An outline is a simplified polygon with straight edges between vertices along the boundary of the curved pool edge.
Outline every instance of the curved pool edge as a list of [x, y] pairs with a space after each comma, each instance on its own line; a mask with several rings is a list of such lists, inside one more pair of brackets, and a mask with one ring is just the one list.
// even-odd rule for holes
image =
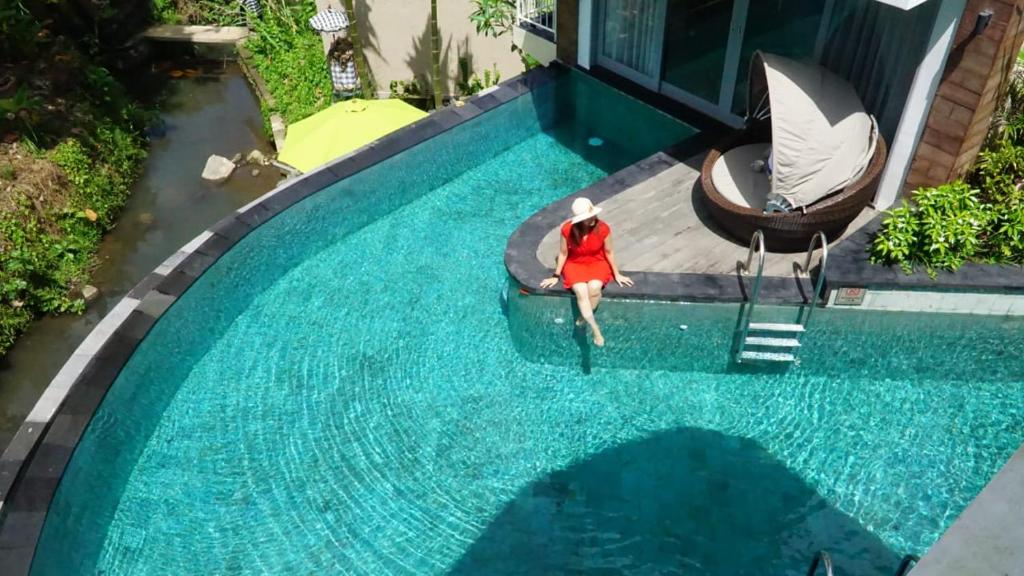
[[146, 334], [179, 297], [184, 294], [205, 271], [249, 233], [293, 205], [339, 181], [436, 136], [539, 87], [568, 72], [561, 64], [553, 63], [512, 78], [467, 100], [463, 105], [436, 111], [424, 118], [280, 186], [226, 216], [173, 254], [145, 277], [115, 305], [90, 332], [46, 388], [0, 458], [0, 561], [5, 575], [28, 575], [47, 512], [65, 469], [79, 441], [108, 390]]

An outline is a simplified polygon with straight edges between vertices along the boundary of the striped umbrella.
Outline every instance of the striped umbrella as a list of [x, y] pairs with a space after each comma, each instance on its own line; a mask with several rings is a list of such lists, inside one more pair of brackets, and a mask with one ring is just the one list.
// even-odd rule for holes
[[320, 32], [336, 32], [345, 29], [349, 26], [349, 21], [347, 17], [344, 13], [336, 11], [329, 7], [328, 9], [321, 11], [311, 18], [310, 17], [309, 23], [312, 28]]

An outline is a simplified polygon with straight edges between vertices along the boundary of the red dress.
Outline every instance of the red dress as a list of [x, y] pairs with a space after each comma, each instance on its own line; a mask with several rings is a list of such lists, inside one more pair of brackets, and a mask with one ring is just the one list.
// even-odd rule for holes
[[568, 246], [568, 257], [563, 267], [562, 274], [565, 288], [570, 289], [573, 284], [595, 280], [599, 280], [605, 285], [612, 280], [613, 276], [612, 270], [604, 250], [604, 243], [610, 232], [610, 228], [604, 221], [599, 221], [596, 229], [584, 236], [578, 246], [573, 243], [571, 237], [571, 221], [567, 221], [561, 228], [562, 237], [566, 239]]

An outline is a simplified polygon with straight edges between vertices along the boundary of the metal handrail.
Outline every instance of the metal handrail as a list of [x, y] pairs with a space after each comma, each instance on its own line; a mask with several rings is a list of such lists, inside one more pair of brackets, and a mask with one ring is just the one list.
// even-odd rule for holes
[[762, 230], [758, 229], [753, 235], [749, 246], [747, 259], [745, 264], [741, 264], [741, 270], [748, 276], [754, 253], [756, 248], [759, 255], [759, 268], [758, 273], [759, 277], [763, 267], [765, 255], [764, 235]]
[[920, 558], [917, 555], [909, 554], [904, 556], [900, 563], [894, 576], [906, 576], [912, 566], [919, 562]]
[[805, 275], [809, 275], [809, 270], [811, 261], [816, 244], [820, 241], [822, 248], [822, 263], [826, 262], [828, 254], [827, 239], [823, 231], [818, 231], [811, 239], [801, 271]]
[[807, 573], [807, 576], [814, 576], [818, 569], [819, 563], [824, 566], [825, 572], [827, 576], [833, 576], [833, 570], [831, 558], [826, 551], [822, 550], [817, 553], [817, 554], [813, 560]]
[[820, 242], [822, 250], [820, 260], [820, 266], [819, 273], [810, 307], [802, 323], [806, 326], [815, 307], [820, 299], [824, 284], [828, 255], [828, 243], [826, 235], [822, 231], [818, 231], [811, 239], [802, 268], [799, 272], [809, 277], [810, 273], [810, 264], [816, 244]]
[[746, 339], [749, 333], [749, 328], [754, 308], [758, 300], [761, 287], [765, 257], [764, 233], [759, 229], [753, 234], [748, 251], [746, 263], [740, 263], [741, 271], [744, 275], [749, 275], [750, 269], [755, 251], [755, 249], [758, 255], [758, 267], [753, 289], [750, 296], [743, 319], [738, 351], [738, 354], [742, 354], [745, 348]]

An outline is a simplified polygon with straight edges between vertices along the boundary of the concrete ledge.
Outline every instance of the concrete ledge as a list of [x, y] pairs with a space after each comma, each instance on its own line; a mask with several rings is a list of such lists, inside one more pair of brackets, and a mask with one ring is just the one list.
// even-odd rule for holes
[[186, 42], [202, 44], [217, 44], [232, 45], [248, 37], [250, 30], [246, 27], [226, 27], [186, 25], [153, 25], [142, 33], [143, 37], [155, 41], [178, 42]]
[[1018, 576], [1024, 574], [1024, 447], [1021, 447], [1010, 459], [911, 572], [911, 576], [963, 576], [967, 575]]

